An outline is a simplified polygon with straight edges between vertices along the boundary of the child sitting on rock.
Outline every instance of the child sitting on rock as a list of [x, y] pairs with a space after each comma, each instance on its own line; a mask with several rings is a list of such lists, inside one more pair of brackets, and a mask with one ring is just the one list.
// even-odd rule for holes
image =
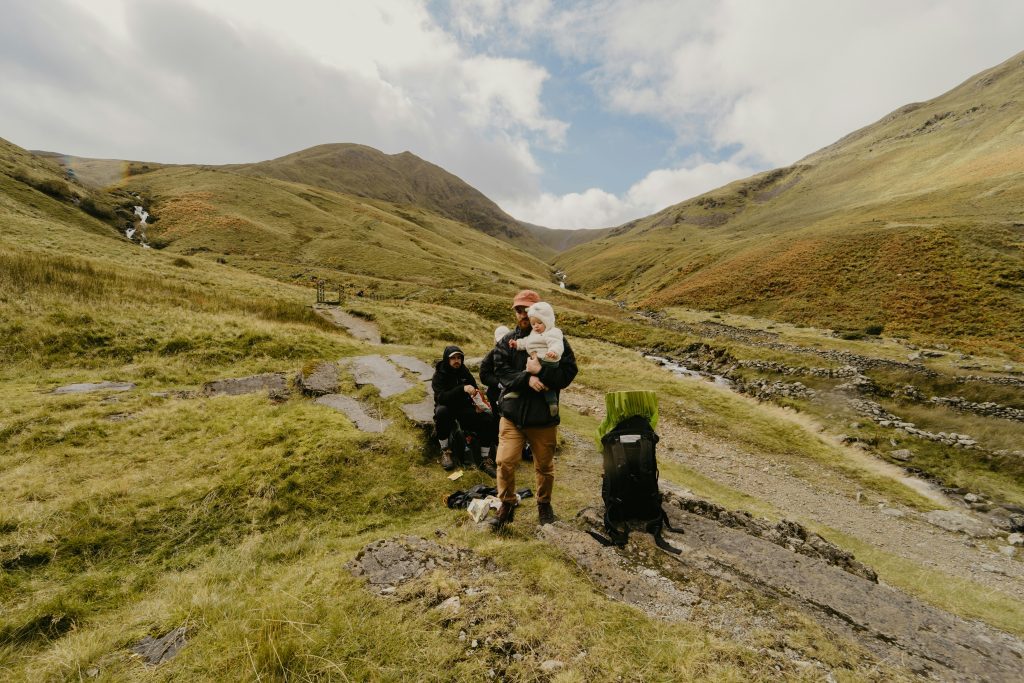
[[[564, 351], [564, 337], [562, 331], [555, 326], [555, 315], [552, 307], [549, 303], [541, 301], [530, 306], [527, 311], [532, 327], [531, 335], [519, 340], [510, 340], [509, 346], [526, 352], [533, 358], [537, 358], [543, 365], [557, 366]], [[544, 392], [544, 397], [549, 407], [550, 413], [554, 418], [558, 413], [558, 396], [556, 391], [550, 390]], [[506, 395], [510, 397], [514, 397], [519, 395], [513, 392]]]

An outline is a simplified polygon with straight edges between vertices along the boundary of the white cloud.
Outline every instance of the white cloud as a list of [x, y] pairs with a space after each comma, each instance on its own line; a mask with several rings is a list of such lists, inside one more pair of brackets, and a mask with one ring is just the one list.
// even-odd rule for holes
[[0, 134], [21, 145], [83, 155], [175, 162], [224, 163], [265, 159], [326, 142], [360, 142], [392, 153], [409, 150], [456, 173], [489, 195], [501, 189], [521, 193], [538, 192], [539, 168], [532, 154], [535, 147], [557, 148], [563, 142], [567, 124], [546, 114], [540, 98], [547, 71], [527, 60], [477, 56], [466, 52], [416, 0], [386, 0], [324, 3], [313, 0], [224, 0], [204, 5], [166, 0], [53, 0], [47, 3], [14, 4], [0, 26], [0, 82], [4, 82], [4, 105], [0, 110]]
[[1008, 0], [972, 4], [953, 0], [906, 0], [902, 2], [820, 2], [816, 0], [777, 1], [739, 0], [679, 2], [675, 0], [612, 0], [564, 10], [546, 22], [549, 37], [564, 55], [596, 64], [589, 77], [596, 90], [612, 110], [657, 117], [674, 128], [682, 141], [704, 140], [712, 149], [739, 146], [740, 158], [763, 166], [788, 164], [908, 102], [935, 97], [976, 72], [999, 63], [1020, 49], [1018, 28], [1024, 24], [1024, 3]]
[[756, 169], [731, 161], [714, 163], [696, 161], [691, 167], [653, 170], [621, 196], [596, 188], [591, 188], [581, 193], [569, 193], [561, 196], [545, 193], [537, 197], [504, 200], [500, 203], [506, 211], [524, 221], [549, 227], [566, 229], [612, 227], [654, 213], [662, 209], [754, 173]]

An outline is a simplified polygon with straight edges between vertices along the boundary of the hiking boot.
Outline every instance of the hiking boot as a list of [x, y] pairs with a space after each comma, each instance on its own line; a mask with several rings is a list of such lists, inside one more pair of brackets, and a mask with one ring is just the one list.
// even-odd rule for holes
[[495, 479], [497, 474], [496, 469], [496, 461], [492, 458], [484, 458], [479, 464], [479, 469], [490, 477]]
[[450, 447], [446, 447], [441, 450], [441, 464], [444, 470], [448, 471], [452, 470], [455, 466], [452, 455], [452, 450]]
[[556, 519], [553, 509], [550, 503], [538, 502], [537, 506], [538, 512], [538, 521], [539, 525], [545, 525], [554, 523]]
[[515, 510], [515, 503], [502, 502], [496, 517], [488, 521], [492, 532], [496, 533], [502, 530], [505, 526], [513, 521]]

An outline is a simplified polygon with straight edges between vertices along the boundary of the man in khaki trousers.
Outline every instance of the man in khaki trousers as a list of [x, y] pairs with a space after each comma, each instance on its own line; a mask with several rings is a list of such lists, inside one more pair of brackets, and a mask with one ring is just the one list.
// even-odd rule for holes
[[527, 308], [541, 299], [533, 290], [523, 290], [514, 297], [513, 306], [516, 318], [516, 327], [496, 343], [493, 355], [494, 373], [503, 387], [503, 394], [516, 393], [515, 397], [502, 398], [500, 406], [499, 441], [497, 452], [497, 479], [498, 497], [502, 502], [497, 517], [492, 523], [492, 530], [497, 531], [513, 520], [516, 503], [515, 470], [520, 461], [525, 443], [529, 443], [533, 453], [536, 474], [538, 519], [541, 525], [555, 521], [551, 500], [554, 477], [553, 458], [557, 440], [558, 411], [552, 411], [544, 396], [544, 392], [550, 390], [558, 392], [570, 384], [578, 373], [575, 357], [568, 340], [564, 340], [564, 351], [557, 366], [544, 366], [538, 360], [529, 358], [525, 351], [510, 347], [509, 341], [525, 338], [531, 331]]

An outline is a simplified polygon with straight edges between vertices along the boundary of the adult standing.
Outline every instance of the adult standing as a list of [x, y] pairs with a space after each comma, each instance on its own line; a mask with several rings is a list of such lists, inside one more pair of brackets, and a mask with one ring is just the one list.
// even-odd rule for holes
[[553, 415], [544, 396], [545, 390], [559, 392], [572, 382], [578, 371], [574, 354], [568, 341], [564, 341], [564, 351], [558, 366], [543, 366], [539, 360], [529, 358], [525, 350], [510, 348], [508, 341], [524, 339], [532, 331], [527, 309], [541, 299], [533, 290], [522, 290], [514, 297], [512, 305], [517, 325], [496, 344], [493, 355], [494, 373], [506, 393], [518, 393], [516, 398], [506, 397], [501, 401], [497, 457], [497, 487], [501, 505], [496, 518], [492, 523], [492, 529], [497, 531], [513, 520], [516, 503], [515, 470], [522, 457], [524, 444], [529, 443], [533, 454], [537, 485], [538, 522], [548, 524], [555, 520], [551, 500], [554, 478], [554, 453], [557, 441], [558, 411]]
[[454, 466], [450, 441], [452, 430], [456, 419], [465, 432], [476, 434], [484, 454], [478, 464], [481, 470], [493, 477], [495, 472], [492, 454], [496, 436], [491, 415], [478, 411], [472, 398], [480, 391], [471, 372], [464, 366], [464, 354], [458, 346], [449, 346], [444, 349], [442, 360], [436, 364], [431, 383], [434, 396], [435, 410], [434, 416], [437, 435], [441, 449], [441, 465], [446, 470], [451, 470]]

